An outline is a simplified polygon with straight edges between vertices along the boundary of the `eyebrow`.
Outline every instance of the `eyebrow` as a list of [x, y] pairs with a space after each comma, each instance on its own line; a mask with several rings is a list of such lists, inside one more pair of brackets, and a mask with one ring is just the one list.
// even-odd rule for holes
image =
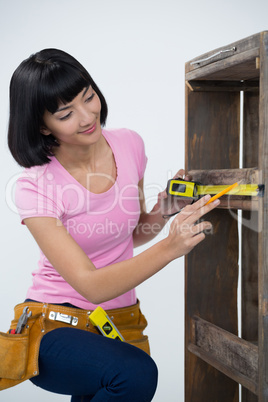
[[[71, 105], [61, 107], [57, 109], [54, 113], [57, 113], [68, 109], [72, 107], [72, 103]], [[85, 89], [82, 95], [82, 97], [84, 97], [88, 90], [91, 86], [92, 85], [88, 85]]]

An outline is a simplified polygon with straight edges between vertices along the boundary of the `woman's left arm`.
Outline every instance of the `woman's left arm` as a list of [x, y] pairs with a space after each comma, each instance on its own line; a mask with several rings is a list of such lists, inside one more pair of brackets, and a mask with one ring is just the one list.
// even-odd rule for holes
[[[151, 240], [159, 234], [170, 218], [163, 218], [163, 215], [171, 214], [178, 211], [189, 203], [182, 200], [177, 201], [175, 206], [172, 201], [167, 195], [166, 190], [163, 191], [158, 194], [158, 200], [149, 214], [146, 210], [143, 183], [143, 179], [141, 179], [139, 183], [140, 201], [140, 218], [138, 223], [136, 227], [133, 232], [134, 247], [140, 246], [146, 243]], [[185, 170], [180, 169], [174, 177], [179, 178], [177, 177], [183, 178], [185, 174]], [[185, 176], [185, 180], [190, 180], [190, 176]]]
[[136, 227], [133, 232], [134, 248], [142, 245], [153, 239], [162, 229], [164, 227], [168, 220], [163, 218], [161, 212], [160, 198], [162, 193], [159, 193], [158, 197], [158, 201], [154, 207], [153, 207], [152, 211], [148, 213], [146, 209], [143, 185], [143, 179], [141, 179], [139, 183], [140, 205], [140, 218], [138, 223]]

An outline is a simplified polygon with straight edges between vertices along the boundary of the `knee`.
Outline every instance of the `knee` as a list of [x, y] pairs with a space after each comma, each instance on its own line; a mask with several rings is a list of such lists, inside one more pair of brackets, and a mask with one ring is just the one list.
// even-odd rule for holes
[[[142, 392], [140, 399], [140, 401], [150, 401], [152, 400], [155, 393], [157, 387], [158, 377], [158, 371], [157, 366], [153, 359], [149, 356], [146, 353], [146, 361], [139, 365], [137, 369], [137, 376], [139, 377], [140, 381], [140, 385]], [[135, 380], [134, 378], [134, 382], [135, 384]]]
[[130, 402], [148, 402], [152, 401], [154, 395], [157, 387], [158, 375], [158, 370], [155, 362], [149, 355], [142, 351], [138, 351], [132, 359], [125, 360], [125, 364], [121, 367], [120, 374], [117, 378], [120, 384], [121, 391], [124, 396], [122, 400], [126, 400]]

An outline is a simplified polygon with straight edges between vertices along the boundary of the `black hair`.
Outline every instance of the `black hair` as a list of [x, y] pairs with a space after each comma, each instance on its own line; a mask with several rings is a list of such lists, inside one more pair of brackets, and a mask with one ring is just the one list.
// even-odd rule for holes
[[61, 103], [65, 104], [70, 102], [86, 87], [91, 86], [98, 96], [101, 103], [100, 124], [104, 126], [107, 118], [108, 110], [106, 100], [88, 72], [76, 59], [64, 51], [56, 49], [45, 49], [32, 55], [21, 63], [15, 71], [11, 79], [10, 86], [10, 109], [8, 135], [8, 146], [15, 160], [23, 167], [31, 167], [37, 165], [42, 165], [50, 162], [50, 158], [53, 154], [53, 147], [59, 146], [52, 134], [48, 135], [41, 134], [41, 127], [44, 126], [43, 117], [46, 109], [53, 114]]

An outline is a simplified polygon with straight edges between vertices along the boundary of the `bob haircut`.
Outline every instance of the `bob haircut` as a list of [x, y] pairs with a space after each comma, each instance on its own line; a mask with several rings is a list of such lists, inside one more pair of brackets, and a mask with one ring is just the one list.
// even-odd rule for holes
[[21, 63], [15, 71], [11, 79], [10, 86], [10, 109], [8, 135], [8, 145], [12, 155], [19, 165], [26, 167], [30, 167], [38, 165], [42, 165], [50, 162], [49, 156], [53, 156], [53, 147], [59, 146], [52, 134], [45, 136], [40, 131], [43, 124], [44, 111], [47, 110], [53, 114], [57, 110], [60, 103], [66, 104], [70, 102], [86, 87], [91, 86], [100, 99], [101, 105], [100, 124], [104, 126], [107, 118], [108, 110], [107, 104], [103, 95], [87, 71], [77, 60], [67, 53], [61, 50], [55, 49], [44, 49], [37, 53], [32, 55]]

